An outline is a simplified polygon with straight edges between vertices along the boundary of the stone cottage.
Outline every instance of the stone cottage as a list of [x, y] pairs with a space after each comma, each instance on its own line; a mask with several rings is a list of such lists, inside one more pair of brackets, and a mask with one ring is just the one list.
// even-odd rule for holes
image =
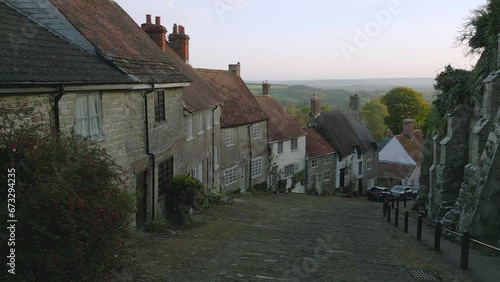
[[307, 178], [306, 189], [307, 193], [316, 194], [333, 193], [336, 186], [336, 169], [337, 157], [335, 153], [335, 149], [328, 143], [314, 127], [306, 127], [304, 129], [306, 133], [306, 174]]
[[335, 188], [350, 188], [359, 194], [363, 194], [368, 188], [376, 185], [378, 172], [378, 148], [375, 140], [361, 120], [358, 115], [359, 105], [359, 98], [356, 96], [351, 97], [350, 105], [351, 109], [342, 109], [325, 112], [320, 112], [320, 102], [318, 98], [314, 96], [311, 99], [311, 120], [309, 125], [314, 127], [321, 135], [336, 151], [336, 157]]
[[183, 129], [186, 137], [182, 153], [178, 154], [183, 166], [179, 168], [179, 172], [184, 172], [201, 181], [210, 191], [218, 191], [220, 187], [219, 155], [221, 132], [220, 122], [222, 99], [196, 72], [189, 64], [189, 42], [190, 38], [185, 32], [185, 26], [174, 24], [172, 33], [168, 34], [168, 42], [165, 38], [166, 28], [159, 23], [159, 17], [153, 25], [150, 15], [146, 15], [146, 22], [140, 26], [160, 48], [171, 61], [176, 65], [179, 70], [191, 80], [190, 85], [182, 90], [184, 113]]
[[221, 115], [221, 128], [220, 155], [221, 185], [224, 192], [244, 191], [257, 185], [266, 187], [268, 166], [267, 149], [268, 140], [267, 123], [269, 119], [240, 76], [240, 63], [229, 65], [229, 70], [194, 69], [223, 99], [223, 105]]
[[[14, 18], [12, 24], [1, 24], [2, 30], [6, 30], [5, 38], [11, 38], [13, 43], [1, 52], [8, 52], [1, 58], [12, 58], [12, 65], [2, 83], [2, 103], [10, 103], [16, 98], [39, 101], [41, 105], [39, 118], [65, 132], [72, 130], [97, 142], [126, 170], [124, 177], [128, 179], [129, 193], [136, 193], [137, 201], [136, 223], [139, 227], [146, 221], [165, 214], [164, 192], [168, 187], [171, 179], [184, 166], [180, 157], [186, 137], [183, 125], [184, 118], [182, 92], [183, 87], [188, 86], [190, 81], [115, 2], [107, 0], [42, 0], [34, 1], [6, 0], [2, 7]], [[5, 87], [15, 85], [16, 91]]]
[[[261, 95], [255, 96], [260, 106], [269, 118], [267, 123], [268, 129], [269, 165], [268, 188], [273, 189], [285, 189], [294, 192], [301, 193], [305, 193], [305, 156], [306, 140], [305, 133], [296, 122], [289, 115], [270, 95], [271, 84], [266, 81], [262, 85], [263, 90]], [[278, 187], [278, 183], [284, 183], [286, 187]]]

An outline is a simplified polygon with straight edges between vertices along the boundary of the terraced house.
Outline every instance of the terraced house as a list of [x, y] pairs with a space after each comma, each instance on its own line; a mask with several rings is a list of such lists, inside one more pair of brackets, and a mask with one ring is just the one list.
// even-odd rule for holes
[[268, 138], [267, 123], [269, 119], [243, 81], [240, 76], [240, 64], [229, 64], [229, 70], [196, 69], [197, 73], [223, 98], [223, 104], [221, 116], [221, 126], [222, 130], [220, 146], [221, 185], [224, 192], [245, 191], [250, 188], [259, 185], [266, 187], [268, 165], [267, 150]]
[[184, 166], [182, 156], [187, 136], [184, 125], [185, 119], [182, 92], [191, 80], [174, 64], [115, 2], [107, 0], [40, 0], [34, 1], [2, 0], [0, 6], [2, 14], [0, 28], [3, 38], [11, 38], [2, 42], [1, 55], [3, 68], [0, 69], [0, 92], [2, 104], [12, 106], [19, 100], [36, 106], [34, 120], [55, 127], [64, 132], [71, 131], [91, 139], [104, 148], [126, 171], [124, 175], [131, 193], [137, 194], [137, 207], [136, 222], [139, 227], [146, 221], [164, 214], [164, 193], [174, 175], [183, 172]]

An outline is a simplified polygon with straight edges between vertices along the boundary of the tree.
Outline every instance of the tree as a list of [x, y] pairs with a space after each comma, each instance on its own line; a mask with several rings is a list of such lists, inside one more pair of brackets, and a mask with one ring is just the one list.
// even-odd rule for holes
[[471, 71], [460, 69], [456, 69], [450, 66], [452, 65], [447, 65], [444, 70], [436, 76], [434, 88], [437, 92], [433, 104], [437, 112], [441, 117], [445, 117], [447, 113], [452, 112], [459, 104], [464, 102], [472, 95], [473, 91], [471, 79]]
[[364, 122], [369, 130], [376, 140], [381, 140], [385, 135], [387, 127], [384, 120], [388, 115], [388, 110], [386, 105], [381, 102], [379, 98], [373, 98], [363, 106], [361, 110], [361, 117]]
[[430, 105], [425, 102], [422, 96], [422, 94], [408, 87], [398, 87], [392, 89], [381, 98], [381, 102], [385, 104], [387, 107], [389, 115], [384, 118], [384, 120], [387, 125], [393, 132], [397, 134], [402, 132], [402, 128], [403, 120], [409, 118], [413, 118], [415, 123], [415, 127], [420, 128], [425, 121]]

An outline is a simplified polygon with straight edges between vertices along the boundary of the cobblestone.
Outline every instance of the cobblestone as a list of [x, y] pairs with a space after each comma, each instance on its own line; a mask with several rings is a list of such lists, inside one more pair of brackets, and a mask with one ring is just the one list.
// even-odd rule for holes
[[435, 253], [384, 220], [380, 203], [368, 201], [364, 198], [318, 197], [306, 195], [287, 194], [276, 195], [239, 196], [233, 205], [218, 206], [206, 212], [202, 222], [191, 227], [130, 240], [129, 245], [135, 262], [124, 274], [125, 280], [134, 281], [416, 281], [407, 269], [431, 271], [445, 281], [472, 281], [469, 275], [455, 266], [447, 263], [439, 253]]

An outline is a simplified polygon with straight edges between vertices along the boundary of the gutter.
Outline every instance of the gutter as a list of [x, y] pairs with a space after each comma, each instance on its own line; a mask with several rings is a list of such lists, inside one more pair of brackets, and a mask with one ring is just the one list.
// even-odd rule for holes
[[250, 155], [249, 162], [249, 188], [251, 188], [252, 180], [252, 169], [251, 165], [252, 159], [252, 141], [251, 137], [250, 128], [253, 124], [252, 122], [251, 124], [247, 126], [247, 129], [249, 141], [249, 157]]
[[52, 110], [54, 114], [54, 125], [56, 132], [60, 133], [60, 125], [59, 106], [59, 102], [64, 94], [65, 88], [64, 90], [64, 85], [61, 84], [58, 88], [58, 92], [54, 97], [54, 104]]
[[151, 84], [150, 90], [148, 90], [144, 93], [145, 117], [146, 142], [146, 153], [150, 158], [152, 161], [152, 186], [152, 219], [153, 221], [155, 218], [155, 193], [154, 189], [155, 185], [155, 166], [156, 168], [155, 160], [155, 156], [154, 154], [150, 152], [149, 141], [149, 130], [148, 115], [148, 111], [147, 94], [151, 93], [155, 91], [155, 85], [156, 84], [152, 83]]
[[218, 107], [218, 105], [216, 105], [216, 107], [212, 109], [212, 177], [211, 181], [212, 185], [212, 189], [215, 185], [215, 160], [217, 156], [215, 156], [215, 117], [214, 113], [215, 111]]

